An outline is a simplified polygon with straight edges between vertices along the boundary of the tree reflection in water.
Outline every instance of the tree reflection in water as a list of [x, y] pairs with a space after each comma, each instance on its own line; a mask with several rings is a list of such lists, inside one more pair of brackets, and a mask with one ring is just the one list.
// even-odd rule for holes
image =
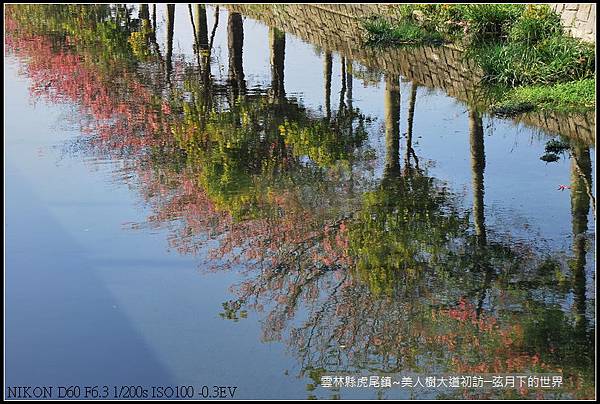
[[[475, 109], [469, 112], [473, 205], [469, 210], [444, 182], [429, 175], [412, 146], [417, 86], [412, 84], [408, 106], [408, 132], [403, 166], [400, 162], [400, 77], [386, 74], [384, 91], [385, 149], [383, 177], [375, 181], [370, 170], [367, 118], [352, 103], [352, 60], [342, 59], [342, 78], [339, 109], [331, 110], [332, 52], [324, 52], [324, 109], [320, 115], [286, 94], [284, 83], [286, 33], [272, 27], [269, 32], [271, 86], [248, 90], [242, 62], [244, 28], [241, 14], [229, 13], [226, 25], [229, 65], [227, 81], [215, 80], [211, 74], [213, 31], [210, 38], [205, 5], [194, 6], [195, 64], [173, 60], [174, 5], [167, 6], [167, 31], [164, 61], [156, 41], [156, 13], [143, 4], [136, 19], [126, 6], [13, 5], [6, 8], [7, 45], [16, 56], [27, 59], [26, 68], [32, 83], [32, 94], [56, 102], [75, 103], [80, 108], [86, 153], [125, 161], [122, 173], [154, 211], [145, 225], [172, 228], [169, 243], [185, 254], [209, 255], [202, 264], [211, 270], [239, 267], [246, 277], [234, 287], [238, 299], [224, 303], [223, 317], [239, 320], [249, 307], [263, 313], [263, 341], [284, 341], [298, 359], [302, 375], [317, 380], [323, 373], [349, 372], [488, 373], [563, 372], [567, 396], [589, 397], [594, 395], [594, 324], [589, 320], [592, 303], [586, 293], [586, 259], [591, 176], [590, 147], [572, 144], [572, 194], [573, 252], [567, 269], [558, 250], [549, 255], [532, 244], [516, 245], [486, 229], [484, 192], [485, 150], [482, 117]], [[572, 313], [560, 304], [573, 297]], [[496, 391], [495, 395], [507, 397], [516, 392]], [[535, 396], [537, 391], [519, 391], [518, 395]]]

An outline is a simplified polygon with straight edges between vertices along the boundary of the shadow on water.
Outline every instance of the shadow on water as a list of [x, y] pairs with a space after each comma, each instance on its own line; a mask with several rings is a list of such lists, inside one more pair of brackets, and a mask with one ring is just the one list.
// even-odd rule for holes
[[[12, 192], [6, 208], [12, 214], [7, 216], [7, 268], [16, 269], [6, 271], [6, 369], [6, 382], [8, 386], [59, 386], [68, 383], [95, 385], [99, 383], [118, 386], [124, 382], [142, 385], [170, 383], [171, 376], [141, 333], [121, 309], [113, 294], [94, 273], [95, 260], [88, 257], [86, 251], [62, 226], [45, 207], [43, 201], [31, 191], [24, 177], [12, 175], [7, 186]], [[48, 238], [44, 232], [22, 232], [14, 230], [23, 227], [34, 229], [52, 229], [52, 238]], [[94, 313], [87, 311], [86, 307], [95, 307]], [[47, 299], [49, 287], [51, 299]], [[21, 202], [13, 205], [12, 200]], [[25, 222], [16, 218], [26, 218]]]

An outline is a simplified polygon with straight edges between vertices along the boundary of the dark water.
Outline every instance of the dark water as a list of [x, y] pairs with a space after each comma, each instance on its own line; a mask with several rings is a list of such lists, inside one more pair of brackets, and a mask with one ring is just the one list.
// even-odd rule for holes
[[[295, 398], [594, 397], [595, 295], [595, 220], [594, 145], [491, 117], [434, 89], [382, 72], [374, 72], [336, 53], [220, 7], [214, 36], [215, 7], [209, 6], [192, 27], [187, 5], [179, 4], [170, 16], [167, 6], [127, 9], [113, 6], [9, 6], [6, 15], [5, 92], [6, 222], [6, 386], [82, 386], [124, 386], [182, 386], [236, 386], [235, 398]], [[482, 373], [563, 375], [564, 388], [512, 390], [328, 388], [319, 386], [322, 375], [462, 375]], [[565, 146], [554, 163], [541, 160], [547, 146]]]

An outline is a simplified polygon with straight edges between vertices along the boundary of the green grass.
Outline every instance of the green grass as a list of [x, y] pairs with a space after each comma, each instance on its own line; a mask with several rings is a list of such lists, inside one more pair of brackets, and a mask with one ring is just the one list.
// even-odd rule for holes
[[513, 114], [534, 109], [557, 110], [585, 110], [595, 107], [595, 46], [565, 35], [558, 15], [545, 4], [530, 5], [516, 4], [422, 4], [398, 6], [394, 16], [397, 22], [391, 23], [378, 18], [370, 19], [363, 24], [368, 34], [368, 43], [379, 46], [452, 42], [457, 43], [467, 50], [466, 56], [474, 60], [484, 72], [484, 83], [493, 95], [490, 102]]
[[548, 85], [527, 86], [515, 88], [507, 91], [499, 102], [493, 105], [492, 110], [505, 115], [509, 115], [527, 110], [532, 106], [539, 110], [549, 110], [561, 112], [581, 112], [595, 108], [596, 81], [594, 77], [571, 82]]
[[441, 43], [443, 37], [436, 32], [429, 32], [418, 25], [411, 21], [403, 21], [393, 25], [390, 23], [380, 18], [365, 20], [364, 25], [369, 35], [367, 41], [370, 46], [382, 46], [406, 44], [418, 45], [422, 44]]
[[467, 31], [470, 35], [470, 40], [474, 42], [484, 42], [492, 40], [505, 40], [508, 36], [513, 23], [524, 13], [525, 6], [520, 4], [476, 4], [474, 5], [463, 5], [464, 9], [462, 15], [468, 27]]
[[461, 38], [468, 38], [475, 41], [483, 41], [487, 39], [506, 37], [511, 24], [523, 11], [526, 6], [517, 4], [498, 4], [476, 5], [454, 4], [403, 4], [393, 9], [391, 17], [396, 21], [392, 24], [376, 17], [366, 20], [364, 24], [371, 42], [392, 44], [397, 43], [412, 43], [433, 38], [438, 41], [455, 41]]
[[510, 42], [531, 45], [536, 44], [545, 39], [564, 34], [560, 16], [556, 13], [546, 6], [536, 6], [526, 8], [512, 25], [510, 29], [508, 38]]
[[467, 56], [473, 58], [482, 69], [485, 75], [484, 79], [487, 83], [497, 85], [504, 85], [513, 87], [523, 85], [550, 84], [583, 79], [593, 77], [595, 73], [595, 52], [592, 46], [572, 38], [564, 36], [554, 36], [543, 40], [534, 45], [528, 45], [520, 42], [503, 44], [493, 43], [467, 49]]

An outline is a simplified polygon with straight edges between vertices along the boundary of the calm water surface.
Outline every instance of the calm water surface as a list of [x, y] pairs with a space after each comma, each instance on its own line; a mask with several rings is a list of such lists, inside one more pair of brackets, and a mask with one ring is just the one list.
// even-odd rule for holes
[[[242, 15], [208, 5], [192, 25], [187, 5], [179, 4], [170, 15], [167, 7], [112, 6], [10, 6], [6, 14], [5, 92], [6, 268], [6, 385], [54, 385], [237, 386], [236, 398], [325, 398], [538, 397], [594, 397], [595, 286], [595, 146], [490, 116], [435, 90], [398, 76], [370, 70], [340, 55]], [[322, 375], [533, 373], [563, 373], [563, 390], [491, 391], [325, 388], [318, 386]], [[566, 148], [555, 162], [542, 161], [547, 146], [559, 143]]]

